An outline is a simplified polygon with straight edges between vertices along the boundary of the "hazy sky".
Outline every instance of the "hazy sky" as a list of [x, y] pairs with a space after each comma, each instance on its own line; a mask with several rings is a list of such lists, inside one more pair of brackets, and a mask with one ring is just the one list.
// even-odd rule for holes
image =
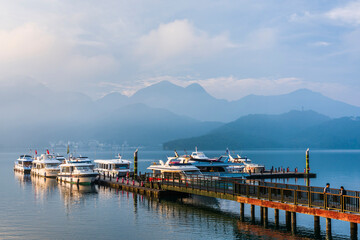
[[0, 0], [0, 78], [2, 83], [21, 79], [41, 82], [53, 89], [83, 92], [94, 98], [113, 91], [130, 94], [138, 89], [161, 80], [169, 80], [181, 85], [198, 82], [210, 93], [218, 98], [237, 99], [249, 94], [260, 94], [269, 95], [289, 92], [299, 88], [308, 88], [334, 98], [360, 106], [360, 1], [328, 0], [297, 1], [279, 0], [189, 1], [163, 1], [137, 0], [131, 1], [111, 0], [107, 1], [81, 0], [72, 1], [64, 0], [18, 0], [14, 1]]

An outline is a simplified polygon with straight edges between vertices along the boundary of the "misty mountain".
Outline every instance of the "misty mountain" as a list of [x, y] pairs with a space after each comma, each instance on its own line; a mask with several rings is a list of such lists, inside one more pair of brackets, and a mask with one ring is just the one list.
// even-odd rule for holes
[[360, 118], [353, 118], [347, 117], [336, 119], [331, 119], [325, 116], [312, 111], [292, 111], [288, 113], [277, 115], [273, 115], [255, 114], [242, 117], [235, 121], [224, 125], [201, 136], [170, 141], [163, 144], [164, 149], [191, 149], [197, 146], [203, 149], [224, 149], [228, 147], [232, 149], [253, 148], [305, 148], [309, 147], [316, 148], [360, 148]]
[[118, 96], [116, 98], [111, 94], [98, 101], [105, 101], [105, 98], [113, 99], [116, 106], [123, 106], [129, 103], [142, 103], [155, 108], [163, 108], [179, 115], [187, 116], [204, 121], [219, 121], [226, 122], [233, 121], [239, 117], [251, 114], [279, 114], [288, 112], [292, 110], [312, 110], [331, 117], [356, 116], [360, 116], [360, 107], [353, 106], [342, 102], [331, 99], [319, 93], [305, 89], [301, 89], [287, 94], [272, 96], [267, 96], [249, 95], [233, 102], [215, 98], [209, 94], [198, 84], [192, 84], [186, 87], [178, 86], [167, 81], [163, 81], [140, 90], [130, 97]]
[[221, 123], [200, 121], [184, 116], [179, 116], [165, 109], [155, 109], [142, 104], [136, 104], [124, 103], [128, 98], [117, 93], [111, 94], [100, 100], [95, 102], [83, 94], [72, 92], [56, 92], [52, 91], [42, 84], [35, 84], [16, 87], [6, 87], [0, 89], [0, 110], [2, 114], [0, 121], [0, 146], [47, 146], [49, 142], [66, 141], [86, 142], [91, 140], [95, 140], [107, 143], [121, 144], [125, 142], [134, 146], [157, 146], [166, 141], [180, 137], [188, 137], [205, 133], [221, 125]]

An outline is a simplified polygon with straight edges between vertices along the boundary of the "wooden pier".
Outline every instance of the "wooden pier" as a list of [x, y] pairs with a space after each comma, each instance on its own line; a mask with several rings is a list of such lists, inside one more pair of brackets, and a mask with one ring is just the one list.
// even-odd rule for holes
[[245, 178], [250, 179], [265, 179], [284, 178], [316, 178], [316, 174], [314, 173], [310, 173], [292, 172], [273, 172], [267, 171], [263, 173], [253, 173]]
[[311, 187], [299, 185], [266, 182], [254, 180], [235, 179], [198, 176], [194, 176], [187, 178], [163, 178], [155, 177], [150, 174], [146, 174], [139, 177], [143, 181], [139, 182], [122, 182], [122, 179], [112, 178], [99, 179], [99, 184], [111, 187], [158, 197], [172, 195], [181, 193], [186, 194], [193, 194], [236, 201], [240, 203], [240, 219], [244, 219], [244, 204], [249, 204], [251, 207], [251, 219], [255, 220], [255, 206], [260, 207], [261, 219], [266, 228], [268, 220], [268, 208], [274, 209], [275, 217], [275, 226], [279, 224], [279, 210], [285, 211], [286, 221], [289, 230], [296, 233], [296, 214], [300, 213], [314, 216], [314, 231], [315, 235], [320, 233], [320, 217], [326, 218], [326, 233], [331, 238], [331, 219], [346, 221], [350, 222], [350, 231], [351, 239], [357, 239], [357, 224], [360, 223], [360, 192], [347, 190], [347, 195], [339, 195], [339, 189], [331, 189], [330, 193], [324, 194], [323, 187]]

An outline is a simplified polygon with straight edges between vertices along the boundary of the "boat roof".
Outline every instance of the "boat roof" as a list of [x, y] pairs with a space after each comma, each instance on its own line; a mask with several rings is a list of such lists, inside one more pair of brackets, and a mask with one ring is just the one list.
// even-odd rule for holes
[[78, 163], [71, 162], [69, 163], [65, 163], [60, 165], [60, 167], [75, 166], [75, 167], [78, 166], [95, 166], [91, 163], [80, 163], [82, 162]]
[[39, 163], [62, 163], [58, 160], [54, 159], [38, 159], [36, 160], [32, 161], [36, 163], [38, 162]]
[[131, 161], [123, 159], [98, 159], [93, 161], [96, 163], [109, 164], [130, 164], [131, 162]]

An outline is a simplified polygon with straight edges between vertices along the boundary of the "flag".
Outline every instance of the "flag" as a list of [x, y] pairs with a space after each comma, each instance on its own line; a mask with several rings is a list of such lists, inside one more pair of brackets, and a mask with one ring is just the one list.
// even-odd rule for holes
[[50, 154], [48, 148], [47, 150], [47, 154]]
[[69, 145], [68, 143], [67, 149], [67, 153], [68, 155], [70, 151], [69, 150]]
[[37, 155], [37, 150], [35, 150], [35, 154]]

